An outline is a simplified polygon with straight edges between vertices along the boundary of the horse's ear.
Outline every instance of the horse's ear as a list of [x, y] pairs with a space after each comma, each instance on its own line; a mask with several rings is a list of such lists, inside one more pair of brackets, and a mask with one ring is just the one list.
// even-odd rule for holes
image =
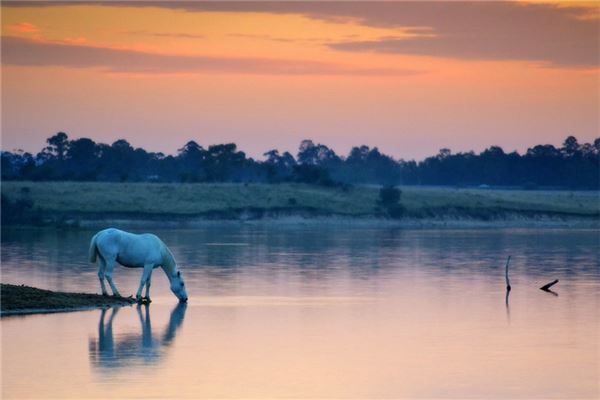
[[177, 276], [180, 277], [181, 275], [180, 271], [177, 271]]

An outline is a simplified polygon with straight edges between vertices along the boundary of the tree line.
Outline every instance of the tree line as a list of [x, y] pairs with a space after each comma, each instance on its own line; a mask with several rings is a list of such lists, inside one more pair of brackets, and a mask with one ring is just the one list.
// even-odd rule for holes
[[477, 154], [471, 151], [453, 154], [449, 149], [441, 149], [438, 154], [420, 161], [396, 159], [364, 145], [353, 148], [347, 156], [341, 156], [325, 145], [303, 140], [296, 155], [274, 149], [264, 153], [265, 159], [261, 161], [249, 157], [233, 143], [212, 145], [205, 148], [194, 141], [189, 141], [174, 155], [146, 151], [142, 148], [134, 148], [128, 141], [121, 139], [111, 144], [97, 143], [88, 138], [70, 140], [66, 133], [60, 132], [47, 139], [47, 146], [36, 154], [20, 151], [1, 151], [2, 180], [54, 180], [132, 182], [254, 182], [266, 183], [297, 182], [324, 185], [373, 184], [389, 186], [399, 185], [495, 186], [533, 188], [548, 187], [578, 189], [600, 189], [600, 137], [593, 142], [580, 144], [574, 136], [567, 137], [560, 148], [548, 144], [531, 147], [523, 155], [516, 152], [506, 153], [501, 147], [493, 146]]

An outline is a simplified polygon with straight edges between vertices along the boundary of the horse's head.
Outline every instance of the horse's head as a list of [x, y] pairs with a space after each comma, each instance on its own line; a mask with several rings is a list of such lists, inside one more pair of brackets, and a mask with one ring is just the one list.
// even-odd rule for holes
[[184, 281], [180, 271], [177, 271], [176, 275], [171, 279], [170, 289], [181, 302], [187, 302], [188, 296], [185, 287]]

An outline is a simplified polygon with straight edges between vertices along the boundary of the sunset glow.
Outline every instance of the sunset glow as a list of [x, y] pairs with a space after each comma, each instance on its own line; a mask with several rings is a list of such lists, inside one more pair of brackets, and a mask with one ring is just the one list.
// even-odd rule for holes
[[271, 148], [294, 151], [301, 140], [309, 137], [345, 155], [353, 145], [367, 144], [399, 158], [420, 159], [446, 146], [455, 151], [481, 150], [495, 144], [519, 152], [536, 143], [560, 144], [567, 135], [576, 135], [583, 143], [599, 136], [598, 25], [599, 3], [518, 2], [494, 3], [225, 3], [75, 3], [2, 3], [2, 149], [38, 152], [47, 137], [59, 131], [108, 143], [120, 138], [152, 151], [174, 152], [191, 138], [203, 145], [233, 141], [255, 158]]

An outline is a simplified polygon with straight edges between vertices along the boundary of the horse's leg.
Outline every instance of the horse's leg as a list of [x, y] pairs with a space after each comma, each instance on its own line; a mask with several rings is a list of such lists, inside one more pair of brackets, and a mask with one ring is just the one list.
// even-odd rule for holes
[[149, 278], [153, 269], [153, 265], [151, 264], [146, 264], [143, 271], [138, 290], [136, 294], [136, 299], [137, 301], [141, 301], [141, 296], [144, 285], [145, 285]]
[[98, 276], [100, 283], [103, 297], [108, 295], [105, 285], [104, 281], [105, 275], [106, 264], [103, 257], [99, 257], [99, 261], [98, 266], [99, 266], [98, 271]]
[[107, 259], [106, 262], [106, 270], [105, 272], [106, 278], [112, 290], [114, 296], [120, 296], [120, 294], [115, 285], [112, 278], [114, 268], [116, 261], [117, 260], [111, 259]]
[[146, 287], [145, 296], [149, 303], [151, 301], [150, 298], [150, 292], [151, 280], [153, 269], [152, 270], [151, 268], [146, 281]]

